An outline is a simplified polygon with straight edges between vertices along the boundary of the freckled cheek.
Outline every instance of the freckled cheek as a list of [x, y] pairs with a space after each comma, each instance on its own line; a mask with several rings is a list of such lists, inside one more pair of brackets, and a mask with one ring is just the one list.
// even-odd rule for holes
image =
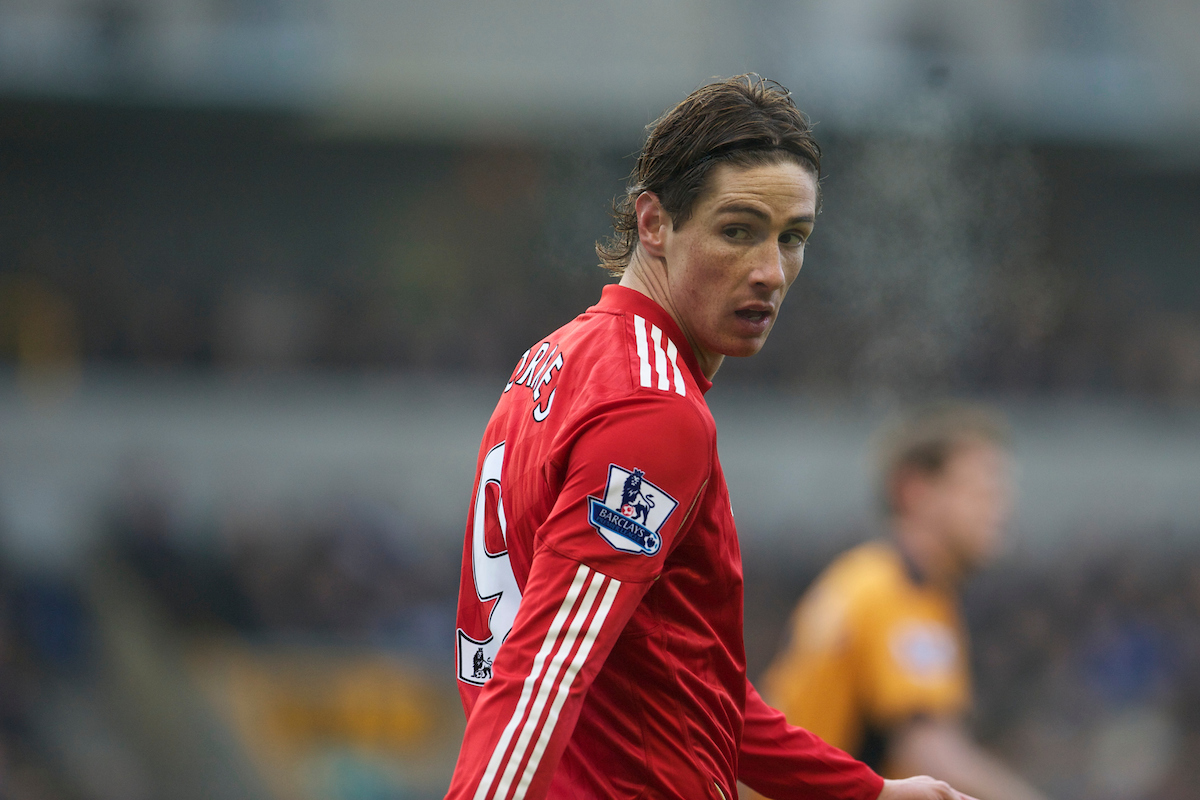
[[785, 295], [797, 278], [801, 270], [803, 260], [803, 256], [801, 255], [795, 258], [785, 262], [785, 282], [783, 288], [783, 293]]
[[802, 268], [804, 259], [804, 251], [802, 249], [787, 261], [785, 268], [789, 276], [789, 283], [795, 280]]
[[728, 291], [737, 279], [737, 270], [736, 257], [718, 248], [695, 246], [689, 253], [692, 270], [692, 283], [702, 294], [708, 297]]
[[685, 318], [685, 326], [692, 330], [693, 335], [702, 335], [702, 330], [710, 328], [713, 315], [714, 297], [718, 293], [707, 270], [693, 267], [689, 272], [687, 280], [677, 287], [676, 294], [679, 310]]

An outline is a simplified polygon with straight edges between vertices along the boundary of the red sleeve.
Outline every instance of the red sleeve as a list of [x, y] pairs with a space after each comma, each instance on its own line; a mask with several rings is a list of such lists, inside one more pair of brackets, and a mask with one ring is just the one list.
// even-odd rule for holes
[[622, 580], [645, 581], [656, 579], [679, 535], [686, 529], [695, 501], [710, 476], [716, 434], [691, 404], [679, 397], [659, 393], [636, 395], [589, 414], [558, 458], [565, 460], [564, 478], [552, 511], [537, 532], [538, 540], [562, 554]]
[[712, 441], [697, 413], [679, 404], [637, 400], [596, 415], [580, 430], [569, 452], [563, 482], [546, 522], [539, 527], [530, 570], [510, 632], [496, 653], [491, 676], [471, 708], [448, 798], [482, 800], [512, 796], [535, 800], [544, 797], [575, 725], [585, 695], [614, 644], [662, 566], [665, 557], [686, 528], [685, 521], [709, 477]]
[[515, 796], [535, 800], [544, 796], [573, 729], [588, 688], [649, 585], [623, 582], [543, 547], [536, 553], [514, 627], [495, 657], [492, 679], [485, 686], [471, 712], [447, 799], [472, 798], [479, 800], [507, 797], [516, 786]]
[[804, 729], [788, 724], [783, 714], [765, 703], [748, 680], [744, 727], [739, 762], [739, 779], [759, 793], [775, 800], [876, 800], [883, 787], [883, 779], [866, 765]]

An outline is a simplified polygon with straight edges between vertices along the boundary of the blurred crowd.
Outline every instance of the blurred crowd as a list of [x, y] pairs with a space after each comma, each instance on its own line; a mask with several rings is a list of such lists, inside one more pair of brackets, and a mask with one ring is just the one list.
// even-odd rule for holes
[[1057, 798], [1193, 798], [1200, 775], [1200, 688], [1194, 678], [1200, 673], [1200, 555], [1194, 547], [1151, 535], [1097, 551], [1081, 541], [1054, 561], [1039, 566], [1011, 564], [986, 574], [969, 599], [968, 612], [973, 628], [981, 730]]
[[109, 543], [112, 555], [133, 569], [179, 629], [194, 632], [224, 627], [249, 637], [314, 637], [363, 645], [438, 651], [457, 595], [457, 553], [429, 546], [390, 505], [351, 496], [299, 498], [289, 505], [273, 504], [227, 510], [202, 523], [183, 521], [171, 492], [155, 477], [136, 467], [131, 469], [109, 519]]
[[[607, 276], [597, 267], [592, 245], [609, 230], [606, 212], [631, 165], [621, 152], [580, 142], [578, 147], [383, 144], [303, 138], [276, 117], [194, 119], [183, 113], [112, 118], [78, 113], [53, 136], [0, 138], [0, 154], [8, 165], [0, 186], [0, 357], [28, 370], [130, 364], [249, 370], [386, 369], [505, 374], [527, 345], [594, 302]], [[824, 209], [793, 296], [760, 358], [726, 366], [732, 380], [751, 379], [810, 392], [915, 396], [930, 392], [1022, 394], [1110, 394], [1193, 402], [1200, 396], [1200, 325], [1189, 254], [1194, 252], [1194, 192], [1187, 180], [1147, 177], [1110, 152], [1070, 153], [1003, 142], [980, 131], [899, 131], [891, 138], [826, 137]]]
[[[221, 759], [271, 761], [255, 751], [254, 738], [314, 759], [330, 747], [363, 752], [362, 757], [338, 756], [321, 777], [304, 776], [302, 793], [281, 790], [285, 796], [346, 797], [425, 797], [409, 790], [411, 775], [387, 776], [372, 764], [381, 756], [422, 755], [435, 764], [453, 755], [455, 722], [444, 710], [453, 695], [453, 685], [427, 687], [427, 676], [453, 659], [452, 629], [457, 583], [457, 552], [435, 552], [415, 541], [393, 510], [364, 500], [341, 497], [225, 514], [209, 525], [183, 522], [174, 496], [153, 476], [132, 468], [106, 515], [106, 530], [78, 573], [0, 569], [0, 797], [8, 800], [144, 800], [188, 794], [164, 794], [163, 777], [172, 767], [146, 738], [146, 726], [183, 714], [188, 726], [219, 718], [226, 731], [221, 738], [248, 752]], [[257, 793], [223, 794], [217, 765], [176, 732], [177, 721], [163, 725], [158, 735], [180, 739], [168, 745], [192, 761], [187, 776], [192, 794], [228, 798], [264, 796]], [[221, 704], [243, 705], [238, 713], [222, 716]], [[164, 683], [152, 673], [178, 670]], [[212, 703], [211, 712], [185, 711]], [[363, 781], [377, 788], [362, 796]]]
[[[1200, 555], [1191, 536], [1151, 534], [1100, 547], [1084, 536], [1049, 557], [1015, 554], [974, 580], [966, 597], [978, 701], [972, 721], [980, 737], [1051, 794], [1063, 800], [1172, 800], [1193, 797], [1200, 763], [1200, 694], [1193, 676], [1200, 674]], [[257, 643], [329, 643], [414, 656], [449, 687], [457, 552], [411, 554], [412, 537], [388, 510], [343, 496], [308, 503], [305, 511], [220, 515], [209, 536], [181, 524], [168, 496], [130, 490], [120, 497], [109, 517], [109, 534], [92, 569], [115, 569], [139, 587], [141, 601], [169, 619], [177, 640]], [[67, 678], [86, 685], [99, 668], [96, 597], [88, 582], [52, 581], [6, 572], [0, 590], [0, 753], [5, 796], [21, 800], [88, 800], [112, 794], [80, 783], [90, 773], [61, 766], [68, 753], [44, 720], [57, 687]], [[379, 738], [379, 702], [371, 699], [368, 717], [336, 711], [336, 704], [384, 694], [405, 700], [393, 710], [387, 741], [411, 748], [431, 728], [421, 715], [450, 713], [425, 709], [410, 675], [358, 662], [334, 673], [345, 687], [303, 712], [285, 687], [312, 683], [311, 672], [284, 648], [266, 662], [241, 659], [256, 701], [273, 692], [290, 719], [315, 719], [322, 737]], [[753, 672], [769, 658], [791, 604], [830, 554], [823, 551], [783, 562], [747, 553], [747, 648]], [[425, 796], [383, 782], [379, 797]], [[437, 745], [452, 752], [452, 736]]]
[[46, 740], [43, 715], [53, 682], [60, 680], [80, 680], [86, 675], [93, 652], [90, 639], [91, 626], [86, 606], [78, 585], [47, 575], [21, 575], [0, 563], [0, 797], [15, 800], [74, 800], [77, 796], [61, 771], [56, 743]]

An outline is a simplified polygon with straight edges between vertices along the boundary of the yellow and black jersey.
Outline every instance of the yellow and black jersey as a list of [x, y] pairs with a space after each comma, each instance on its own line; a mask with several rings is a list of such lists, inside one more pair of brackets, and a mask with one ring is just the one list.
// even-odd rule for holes
[[807, 729], [881, 770], [889, 731], [904, 722], [920, 716], [959, 715], [967, 709], [970, 693], [965, 630], [954, 594], [920, 582], [893, 545], [875, 541], [845, 553], [824, 572], [798, 604], [792, 619], [789, 643], [768, 670], [763, 685], [766, 700], [784, 712], [790, 722]]

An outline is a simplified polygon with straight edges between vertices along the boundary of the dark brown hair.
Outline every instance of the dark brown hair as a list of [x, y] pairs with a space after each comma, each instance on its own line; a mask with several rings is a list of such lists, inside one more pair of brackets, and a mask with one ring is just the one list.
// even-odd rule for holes
[[1008, 429], [1001, 415], [984, 407], [960, 402], [944, 401], [917, 409], [884, 429], [877, 446], [878, 493], [883, 511], [889, 515], [896, 514], [896, 492], [898, 481], [903, 475], [914, 473], [934, 478], [943, 473], [952, 455], [963, 446], [980, 441], [1003, 448], [1008, 446]]
[[728, 163], [746, 167], [775, 162], [781, 158], [791, 158], [812, 171], [819, 181], [821, 149], [814, 138], [808, 118], [796, 107], [788, 90], [779, 84], [751, 73], [711, 83], [698, 89], [648, 127], [648, 135], [628, 183], [625, 195], [613, 203], [613, 236], [595, 246], [602, 266], [614, 275], [622, 275], [638, 243], [635, 201], [646, 190], [655, 193], [677, 228], [689, 219], [694, 203], [706, 187], [706, 180], [716, 165]]

